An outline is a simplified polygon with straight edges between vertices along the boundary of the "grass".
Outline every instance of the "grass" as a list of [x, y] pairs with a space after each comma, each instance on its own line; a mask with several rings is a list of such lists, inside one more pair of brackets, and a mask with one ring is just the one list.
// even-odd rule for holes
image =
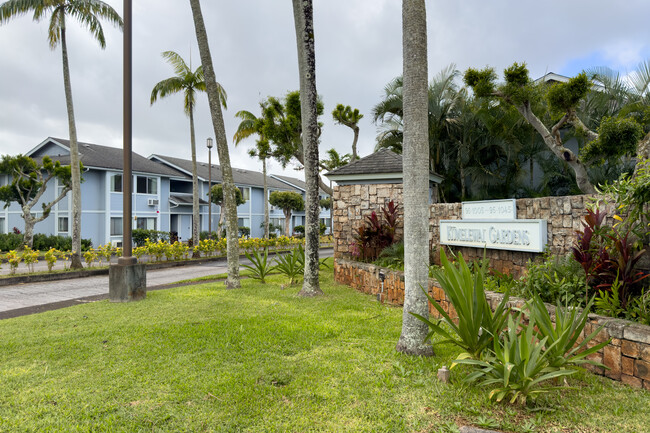
[[0, 322], [0, 431], [241, 432], [305, 432], [309, 431], [396, 432], [452, 432], [465, 423], [516, 432], [648, 432], [650, 394], [583, 372], [568, 380], [573, 387], [544, 396], [533, 409], [493, 403], [488, 400], [488, 390], [464, 387], [459, 381], [465, 371], [454, 369], [450, 386], [437, 382], [436, 371], [458, 354], [451, 346], [436, 346], [436, 356], [428, 359], [407, 357], [394, 351], [401, 327], [401, 309], [380, 305], [373, 297], [333, 283], [331, 271], [323, 271], [320, 285], [327, 295], [313, 299], [297, 298], [298, 285], [281, 290], [286, 278], [273, 276], [265, 286], [252, 279], [242, 280], [242, 289], [226, 291], [221, 282], [149, 292], [145, 301], [118, 305], [103, 301]]

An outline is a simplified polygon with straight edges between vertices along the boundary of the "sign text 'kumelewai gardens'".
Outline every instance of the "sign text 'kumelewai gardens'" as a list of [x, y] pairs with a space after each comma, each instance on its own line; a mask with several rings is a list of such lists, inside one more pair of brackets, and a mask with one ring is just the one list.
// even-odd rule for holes
[[[454, 220], [440, 220], [440, 244], [482, 248], [532, 252], [543, 252], [547, 242], [547, 221], [540, 219], [505, 219], [510, 216], [515, 214], [510, 209], [516, 209], [515, 199], [463, 203], [463, 216], [469, 215], [465, 207], [471, 208], [472, 219]], [[490, 219], [478, 219], [477, 215], [495, 215], [494, 209], [509, 209], [499, 215], [506, 218]]]

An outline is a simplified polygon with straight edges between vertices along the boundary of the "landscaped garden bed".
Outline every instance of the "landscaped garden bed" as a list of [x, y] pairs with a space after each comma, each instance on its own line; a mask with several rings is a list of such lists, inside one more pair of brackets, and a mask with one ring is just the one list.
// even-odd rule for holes
[[288, 278], [273, 275], [265, 285], [252, 280], [243, 280], [241, 291], [208, 284], [151, 292], [145, 301], [118, 305], [103, 301], [0, 322], [0, 431], [204, 431], [208, 432], [253, 431], [456, 432], [461, 425], [473, 425], [510, 432], [568, 433], [589, 432], [640, 432], [646, 429], [650, 395], [582, 371], [567, 378], [568, 386], [541, 396], [531, 407], [493, 403], [486, 388], [468, 387], [455, 378], [469, 367], [460, 365], [450, 384], [442, 384], [436, 377], [437, 369], [455, 359], [460, 351], [449, 345], [435, 345], [436, 355], [430, 358], [410, 357], [394, 351], [401, 330], [401, 309], [376, 302], [374, 298], [333, 283], [331, 271], [322, 271], [321, 286], [327, 295], [319, 298], [298, 298], [298, 285], [282, 289]]

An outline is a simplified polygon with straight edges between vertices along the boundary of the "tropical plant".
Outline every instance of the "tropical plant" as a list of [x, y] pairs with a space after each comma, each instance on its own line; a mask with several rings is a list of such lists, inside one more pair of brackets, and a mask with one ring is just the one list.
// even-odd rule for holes
[[34, 272], [34, 265], [38, 262], [38, 258], [39, 252], [32, 250], [29, 246], [25, 245], [22, 254], [22, 261], [27, 265], [30, 272]]
[[85, 251], [83, 255], [86, 263], [88, 267], [92, 266], [92, 262], [96, 261], [97, 259], [97, 255], [95, 251], [91, 249], [92, 250]]
[[292, 211], [300, 211], [305, 209], [305, 203], [301, 194], [293, 191], [272, 191], [269, 198], [269, 203], [274, 206], [278, 207], [283, 210], [285, 218], [285, 234], [290, 234], [290, 227]]
[[603, 365], [586, 357], [600, 350], [608, 344], [610, 340], [595, 344], [589, 344], [603, 329], [604, 324], [583, 338], [583, 331], [588, 320], [588, 315], [594, 302], [593, 297], [582, 310], [574, 307], [563, 308], [559, 301], [556, 305], [554, 313], [554, 320], [552, 319], [546, 306], [538, 294], [527, 302], [526, 308], [534, 326], [529, 323], [528, 327], [534, 327], [534, 331], [538, 339], [547, 341], [545, 350], [550, 367], [559, 368], [584, 364], [586, 363], [603, 367]]
[[15, 274], [20, 262], [21, 262], [22, 258], [22, 256], [18, 255], [16, 251], [15, 250], [11, 250], [7, 253], [6, 258], [10, 266], [10, 270], [11, 274]]
[[353, 109], [349, 106], [345, 106], [342, 104], [337, 104], [336, 108], [332, 112], [333, 120], [337, 123], [351, 128], [353, 131], [352, 153], [351, 158], [352, 161], [358, 159], [357, 147], [357, 143], [359, 135], [359, 128], [358, 123], [363, 118], [363, 114], [361, 114], [357, 108]]
[[304, 254], [301, 248], [294, 248], [291, 253], [283, 254], [277, 254], [275, 258], [276, 262], [275, 269], [288, 278], [289, 278], [289, 284], [291, 285], [295, 284], [299, 275], [303, 274], [304, 270]]
[[[181, 56], [175, 52], [171, 51], [164, 51], [161, 56], [173, 67], [175, 76], [169, 78], [161, 81], [156, 84], [151, 92], [150, 103], [153, 104], [159, 98], [163, 98], [169, 95], [183, 92], [184, 96], [184, 111], [188, 115], [190, 123], [190, 137], [192, 161], [193, 203], [193, 217], [192, 238], [194, 246], [199, 244], [199, 201], [198, 180], [196, 158], [196, 149], [194, 119], [194, 110], [196, 102], [196, 93], [200, 91], [206, 91], [206, 84], [204, 78], [203, 67], [199, 66], [195, 71], [192, 71], [191, 64], [188, 66]], [[226, 105], [227, 96], [222, 86], [217, 83], [217, 87], [221, 103], [225, 109]]]
[[383, 267], [387, 267], [393, 269], [404, 270], [404, 257], [405, 247], [403, 242], [397, 242], [383, 249], [379, 254], [378, 258], [373, 263], [377, 265]]
[[55, 248], [50, 248], [49, 250], [44, 253], [44, 258], [46, 261], [49, 273], [50, 272], [52, 272], [54, 266], [59, 257], [58, 252]]
[[66, 17], [74, 17], [89, 30], [95, 40], [99, 42], [101, 49], [105, 48], [105, 38], [100, 18], [106, 20], [121, 29], [123, 25], [122, 20], [117, 12], [108, 4], [100, 0], [9, 0], [0, 5], [0, 25], [15, 17], [32, 12], [34, 21], [39, 21], [51, 14], [48, 30], [48, 39], [50, 48], [54, 49], [60, 43], [61, 47], [64, 85], [70, 140], [70, 155], [72, 202], [72, 243], [71, 268], [76, 269], [82, 267], [81, 258], [82, 245], [81, 240], [81, 174], [76, 127], [68, 62]]
[[578, 263], [570, 256], [549, 255], [545, 253], [539, 261], [529, 261], [527, 267], [529, 272], [512, 286], [512, 294], [529, 299], [539, 295], [544, 302], [554, 303], [559, 302], [563, 305], [579, 306], [587, 304], [584, 296], [587, 285], [587, 280]]
[[382, 207], [379, 213], [372, 211], [371, 214], [364, 218], [364, 224], [355, 230], [353, 234], [354, 239], [361, 258], [365, 260], [374, 260], [382, 250], [398, 241], [396, 233], [399, 220], [399, 206], [391, 200]]
[[[250, 112], [243, 110], [236, 113], [235, 116], [242, 119], [233, 138], [235, 145], [237, 145], [244, 139], [256, 133], [260, 137], [256, 142], [255, 148], [249, 150], [249, 156], [258, 158], [262, 161], [263, 177], [263, 191], [264, 197], [268, 197], [267, 159], [271, 156], [271, 150], [269, 141], [263, 136], [264, 124], [264, 118], [259, 118]], [[264, 219], [263, 223], [264, 233], [264, 238], [269, 238], [269, 205], [268, 200], [264, 200]]]
[[549, 359], [557, 342], [547, 345], [547, 337], [538, 340], [535, 336], [535, 321], [531, 318], [527, 326], [523, 325], [521, 315], [515, 320], [512, 316], [508, 315], [507, 331], [498, 338], [492, 339], [492, 352], [484, 360], [478, 359], [456, 359], [456, 363], [469, 365], [475, 367], [475, 371], [464, 378], [464, 382], [478, 382], [483, 386], [493, 388], [489, 396], [499, 402], [510, 397], [510, 403], [526, 404], [529, 398], [534, 398], [540, 394], [558, 388], [558, 386], [541, 386], [543, 382], [553, 379], [574, 374], [576, 370], [561, 369], [551, 366]]
[[[5, 201], [5, 209], [12, 203], [17, 203], [21, 209], [21, 216], [24, 221], [25, 228], [23, 238], [26, 246], [33, 247], [34, 231], [35, 224], [47, 218], [55, 204], [65, 197], [71, 189], [71, 175], [70, 166], [62, 166], [59, 161], [53, 162], [49, 156], [44, 156], [39, 164], [29, 156], [20, 155], [14, 156], [4, 155], [0, 164], [0, 173], [7, 175], [9, 180], [7, 184], [0, 187], [0, 201]], [[42, 201], [49, 182], [55, 178], [63, 187], [56, 197], [50, 202]], [[42, 205], [42, 212], [39, 217], [32, 213], [32, 208], [40, 201]]]
[[[222, 232], [226, 215], [226, 208], [224, 200], [224, 192], [223, 185], [218, 184], [212, 186], [210, 193], [210, 198], [211, 202], [219, 206], [220, 206], [220, 216], [217, 231], [217, 237], [221, 239], [222, 237]], [[239, 206], [245, 203], [241, 189], [235, 187], [235, 205]]]
[[243, 265], [241, 266], [250, 271], [250, 276], [254, 279], [260, 280], [261, 283], [265, 283], [265, 278], [274, 268], [272, 264], [268, 259], [268, 249], [265, 248], [263, 255], [260, 255], [259, 251], [255, 250], [251, 255], [249, 252], [245, 252], [245, 255], [252, 265]]
[[[457, 265], [449, 261], [445, 252], [441, 248], [440, 257], [442, 268], [433, 272], [434, 277], [438, 282], [457, 315], [457, 320], [442, 308], [438, 302], [425, 292], [429, 301], [441, 316], [440, 320], [434, 322], [420, 315], [414, 314], [417, 318], [426, 323], [430, 330], [425, 339], [431, 340], [434, 335], [438, 334], [445, 338], [437, 344], [450, 343], [461, 348], [464, 352], [459, 355], [459, 359], [469, 357], [480, 359], [485, 349], [491, 346], [492, 340], [500, 335], [510, 311], [507, 306], [510, 293], [505, 293], [501, 301], [493, 312], [486, 298], [483, 284], [487, 265], [486, 259], [473, 273], [459, 252], [457, 259]], [[442, 321], [450, 330], [441, 325]]]

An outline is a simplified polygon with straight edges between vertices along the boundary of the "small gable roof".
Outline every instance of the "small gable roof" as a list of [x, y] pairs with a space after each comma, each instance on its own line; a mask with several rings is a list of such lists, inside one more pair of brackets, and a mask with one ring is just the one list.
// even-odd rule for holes
[[[333, 170], [325, 174], [330, 180], [335, 181], [339, 184], [378, 183], [401, 183], [403, 178], [403, 162], [402, 155], [398, 154], [387, 148], [382, 148], [376, 152], [367, 156], [349, 163], [346, 165]], [[429, 172], [430, 182], [440, 183], [443, 178], [436, 173]]]

